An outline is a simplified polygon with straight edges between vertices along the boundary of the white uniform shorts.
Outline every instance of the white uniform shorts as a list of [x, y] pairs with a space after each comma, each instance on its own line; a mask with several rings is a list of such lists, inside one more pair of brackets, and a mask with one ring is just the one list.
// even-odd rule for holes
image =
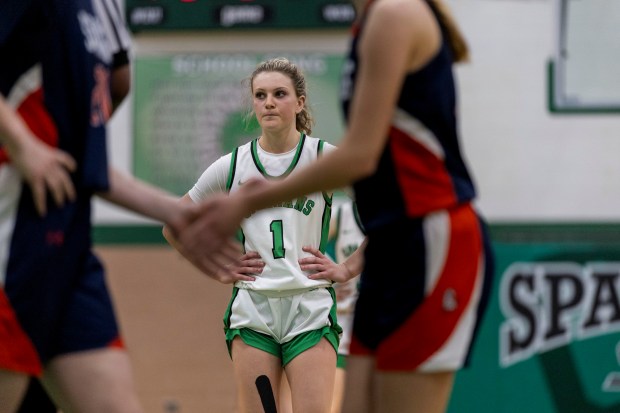
[[291, 361], [294, 357], [317, 344], [324, 336], [337, 351], [342, 330], [337, 322], [335, 293], [332, 287], [306, 290], [293, 294], [249, 290], [235, 287], [228, 307], [225, 314], [224, 321], [227, 344], [230, 352], [233, 339], [238, 335], [247, 344], [265, 351], [281, 358], [284, 366]]

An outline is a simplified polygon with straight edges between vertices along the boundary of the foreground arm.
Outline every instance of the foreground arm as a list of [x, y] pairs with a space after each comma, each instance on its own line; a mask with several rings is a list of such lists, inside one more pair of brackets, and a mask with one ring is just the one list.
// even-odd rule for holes
[[[225, 252], [223, 258], [220, 253], [202, 255], [199, 260], [195, 255], [187, 253], [184, 247], [176, 238], [168, 225], [163, 226], [163, 235], [166, 241], [199, 270], [210, 277], [222, 283], [226, 284], [233, 283], [237, 281], [252, 281], [256, 278], [248, 274], [260, 274], [265, 264], [257, 252], [249, 252], [242, 255], [241, 248], [239, 243], [231, 239], [226, 240]], [[180, 199], [177, 202], [188, 205], [195, 205], [193, 201], [187, 193]], [[228, 256], [235, 256], [240, 258], [231, 262], [225, 261]]]
[[[165, 224], [168, 237], [172, 239], [186, 228], [188, 224], [197, 218], [200, 211], [199, 206], [191, 202], [181, 202], [174, 196], [155, 187], [115, 170], [111, 169], [109, 173], [110, 185], [109, 191], [96, 194], [109, 202]], [[239, 262], [240, 250], [238, 244], [228, 240], [223, 240], [217, 253], [210, 256], [208, 265], [198, 266], [198, 268], [210, 274], [215, 274], [217, 269], [222, 269], [227, 277], [230, 271], [226, 269], [227, 264]], [[185, 250], [183, 243], [179, 242], [174, 245], [180, 252]]]
[[[266, 208], [278, 202], [318, 191], [343, 187], [374, 172], [386, 140], [390, 122], [405, 73], [410, 69], [415, 51], [416, 30], [423, 30], [415, 24], [419, 19], [421, 2], [389, 0], [374, 4], [374, 9], [369, 18], [360, 46], [361, 65], [359, 70], [356, 91], [352, 102], [349, 127], [337, 150], [322, 156], [318, 161], [292, 174], [284, 181], [258, 182], [248, 184], [228, 198], [218, 197], [204, 204], [209, 211], [181, 236], [187, 238], [186, 244], [189, 248], [207, 252], [217, 251], [221, 240], [232, 235], [242, 219], [257, 210]], [[384, 27], [391, 27], [388, 32]]]
[[[265, 208], [277, 202], [320, 191], [340, 188], [349, 185], [353, 182], [370, 175], [375, 171], [387, 138], [390, 124], [399, 94], [402, 80], [412, 64], [412, 56], [417, 38], [421, 37], [417, 23], [423, 16], [419, 4], [409, 1], [393, 0], [376, 3], [369, 19], [359, 46], [360, 63], [355, 93], [352, 100], [348, 126], [345, 134], [335, 151], [326, 154], [315, 163], [294, 173], [287, 179], [281, 182], [273, 182], [261, 189], [254, 191], [240, 192], [237, 197], [240, 205], [244, 207], [246, 213]], [[388, 32], [384, 27], [391, 27]]]
[[191, 205], [182, 205], [177, 202], [177, 198], [172, 195], [146, 183], [136, 179], [129, 175], [124, 174], [114, 168], [110, 168], [109, 173], [109, 190], [106, 192], [99, 192], [97, 195], [103, 199], [116, 205], [166, 224], [170, 225], [174, 231], [180, 231], [197, 213], [196, 208]]

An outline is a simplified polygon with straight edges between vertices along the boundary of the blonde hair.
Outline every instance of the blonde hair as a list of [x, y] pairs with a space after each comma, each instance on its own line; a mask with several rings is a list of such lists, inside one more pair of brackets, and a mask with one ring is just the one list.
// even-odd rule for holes
[[278, 72], [290, 78], [294, 87], [295, 93], [297, 97], [304, 96], [306, 99], [304, 106], [300, 112], [296, 114], [296, 129], [310, 136], [312, 130], [312, 126], [315, 122], [308, 105], [307, 89], [305, 77], [299, 67], [284, 57], [276, 57], [260, 63], [247, 80], [251, 91], [253, 94], [253, 81], [258, 74], [265, 72]]
[[458, 63], [461, 62], [465, 62], [469, 60], [469, 48], [466, 41], [455, 20], [448, 6], [441, 0], [429, 0], [430, 4], [437, 12], [438, 16], [446, 30], [450, 47], [454, 57], [454, 61]]

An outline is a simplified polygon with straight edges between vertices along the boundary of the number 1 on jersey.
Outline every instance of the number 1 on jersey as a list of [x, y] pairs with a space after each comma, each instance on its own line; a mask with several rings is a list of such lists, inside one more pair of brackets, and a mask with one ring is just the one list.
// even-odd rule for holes
[[283, 227], [282, 220], [273, 220], [270, 225], [270, 230], [272, 234], [273, 244], [272, 252], [274, 259], [279, 259], [285, 257], [285, 250], [283, 242]]

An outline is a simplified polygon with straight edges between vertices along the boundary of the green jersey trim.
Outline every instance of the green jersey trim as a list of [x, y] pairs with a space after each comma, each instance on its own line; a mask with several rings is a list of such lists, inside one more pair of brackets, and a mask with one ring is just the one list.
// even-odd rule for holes
[[259, 158], [258, 153], [258, 138], [251, 142], [251, 152], [252, 158], [257, 168], [261, 173], [264, 177], [272, 179], [277, 178], [283, 178], [289, 175], [294, 169], [297, 165], [299, 161], [305, 141], [306, 135], [302, 132], [297, 146], [296, 152], [288, 168], [282, 175], [278, 176], [272, 176], [267, 173]]
[[236, 147], [231, 154], [231, 160], [226, 187], [226, 191], [230, 193], [234, 179], [236, 168], [238, 149], [240, 148]]

